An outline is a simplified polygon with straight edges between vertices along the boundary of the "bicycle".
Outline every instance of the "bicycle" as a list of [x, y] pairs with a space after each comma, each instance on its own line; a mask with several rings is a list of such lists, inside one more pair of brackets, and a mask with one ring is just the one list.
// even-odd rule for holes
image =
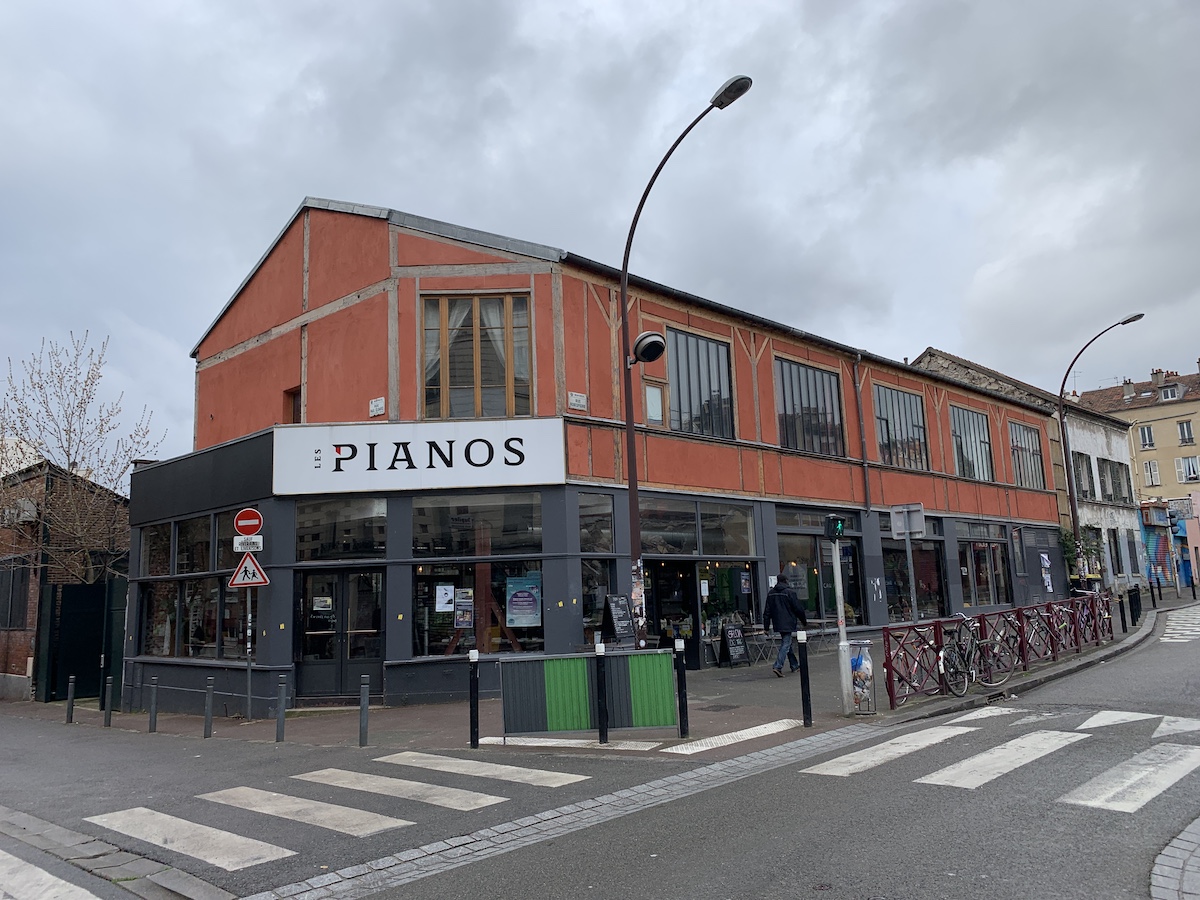
[[979, 622], [959, 612], [955, 617], [960, 619], [954, 638], [943, 649], [941, 664], [947, 687], [954, 696], [964, 696], [970, 684], [976, 682], [988, 688], [1000, 687], [1009, 679], [1016, 667], [1016, 656], [1010, 644], [1004, 641], [993, 639], [979, 640]]
[[911, 662], [901, 663], [899, 653], [892, 663], [892, 671], [895, 677], [895, 704], [900, 707], [911, 695], [919, 692], [929, 695], [939, 693], [941, 689], [939, 674], [941, 669], [942, 652], [930, 638], [932, 628], [928, 626], [914, 628], [912, 633], [921, 642], [915, 653], [911, 647], [902, 644], [901, 648], [906, 655], [911, 655]]

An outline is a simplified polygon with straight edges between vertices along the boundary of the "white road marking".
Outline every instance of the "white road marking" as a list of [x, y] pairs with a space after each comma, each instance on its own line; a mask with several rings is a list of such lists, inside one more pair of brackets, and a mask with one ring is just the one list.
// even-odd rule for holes
[[375, 759], [377, 761], [448, 773], [482, 777], [543, 787], [558, 787], [588, 779], [590, 776], [528, 768], [414, 752], [402, 752]]
[[1190, 732], [1200, 730], [1200, 719], [1185, 718], [1170, 716], [1164, 716], [1161, 723], [1152, 736], [1153, 739], [1175, 734]]
[[97, 895], [57, 877], [19, 858], [0, 851], [0, 898], [16, 900], [99, 900]]
[[611, 741], [603, 745], [596, 740], [580, 739], [531, 737], [512, 736], [506, 737], [486, 736], [480, 738], [480, 743], [489, 745], [542, 747], [552, 747], [597, 750], [650, 751], [660, 746], [662, 742], [630, 741]]
[[199, 795], [199, 798], [247, 810], [320, 827], [357, 837], [361, 837], [414, 824], [410, 821], [386, 816], [372, 812], [247, 787], [235, 788]]
[[1125, 812], [1135, 812], [1152, 799], [1200, 766], [1200, 747], [1163, 743], [1143, 752], [1103, 773], [1060, 798], [1058, 802]]
[[1010, 707], [986, 706], [950, 720], [948, 724], [954, 724], [956, 723], [1012, 714], [1022, 711], [1016, 708]]
[[1036, 731], [1026, 734], [968, 758], [924, 777], [916, 779], [916, 783], [936, 784], [972, 790], [1020, 767], [1043, 757], [1070, 744], [1091, 737], [1086, 734], [1052, 731]]
[[470, 811], [506, 801], [508, 798], [448, 787], [332, 768], [291, 776], [291, 777], [316, 783], [390, 796], [462, 811]]
[[1191, 609], [1168, 613], [1166, 621], [1166, 626], [1159, 641], [1165, 643], [1186, 643], [1200, 638], [1200, 610]]
[[244, 837], [141, 807], [137, 807], [108, 814], [86, 818], [87, 821], [156, 846], [186, 855], [229, 871], [233, 871], [294, 855], [293, 851], [250, 838]]
[[832, 775], [843, 777], [859, 773], [960, 735], [979, 730], [971, 727], [947, 725], [933, 727], [896, 738], [865, 749], [853, 752], [802, 770], [806, 773]]
[[1144, 713], [1106, 710], [1093, 715], [1082, 724], [1077, 727], [1077, 731], [1130, 723], [1160, 717], [1156, 715]]
[[773, 722], [725, 734], [701, 739], [670, 747], [663, 748], [661, 752], [688, 755], [772, 734], [802, 726], [804, 720], [796, 719], [784, 719]]

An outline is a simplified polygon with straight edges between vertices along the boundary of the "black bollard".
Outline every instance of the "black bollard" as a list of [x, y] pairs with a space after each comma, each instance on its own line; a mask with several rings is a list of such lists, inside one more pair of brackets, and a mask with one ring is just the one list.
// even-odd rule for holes
[[1122, 632], [1124, 634], [1128, 632], [1127, 622], [1127, 618], [1124, 603], [1124, 597], [1121, 595], [1117, 595], [1117, 604], [1119, 612]]
[[677, 680], [678, 708], [679, 722], [679, 738], [687, 738], [689, 734], [688, 707], [686, 679], [686, 669], [684, 649], [686, 644], [683, 639], [675, 639], [675, 665]]
[[66, 717], [66, 724], [72, 724], [74, 716], [74, 708], [76, 684], [76, 676], [72, 675], [68, 679], [68, 687]]
[[360, 707], [359, 730], [359, 747], [367, 747], [368, 729], [369, 696], [370, 686], [369, 682], [370, 676], [365, 674], [360, 677]]
[[157, 718], [158, 710], [157, 705], [158, 677], [152, 675], [150, 689], [149, 718], [149, 724], [148, 729], [149, 733], [155, 733], [157, 728]]
[[595, 645], [596, 661], [597, 719], [599, 734], [599, 744], [608, 744], [608, 707], [607, 696], [605, 646], [602, 642]]
[[206, 739], [211, 738], [212, 734], [213, 701], [214, 689], [214, 677], [210, 676], [206, 678], [206, 688], [203, 737]]
[[287, 689], [287, 676], [283, 674], [278, 675], [276, 719], [276, 742], [283, 742], [284, 738]]
[[803, 722], [804, 727], [813, 727], [813, 719], [807, 641], [807, 630], [799, 630], [797, 635], [799, 671], [801, 683], [801, 691]]
[[[1162, 589], [1162, 584], [1155, 579], [1151, 581], [1151, 594], [1152, 608], [1157, 609], [1158, 607], [1158, 601], [1161, 601], [1163, 596]], [[1158, 600], [1155, 599], [1155, 587], [1157, 587]]]
[[1193, 570], [1192, 577], [1190, 581], [1190, 587], [1192, 599], [1195, 601], [1197, 599], [1195, 583], [1196, 576], [1195, 573], [1195, 568], [1193, 565]]
[[105, 678], [104, 697], [104, 727], [111, 727], [112, 707], [113, 677], [109, 676]]
[[469, 653], [469, 703], [470, 725], [469, 739], [471, 749], [478, 749], [479, 745], [479, 676], [478, 665], [479, 654], [477, 649], [471, 649]]

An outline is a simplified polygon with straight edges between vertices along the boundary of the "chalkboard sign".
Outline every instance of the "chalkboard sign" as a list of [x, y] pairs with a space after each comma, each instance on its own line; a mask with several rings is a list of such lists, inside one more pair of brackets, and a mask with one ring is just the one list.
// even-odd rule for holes
[[606, 599], [602, 629], [602, 635], [605, 641], [614, 641], [633, 640], [635, 636], [634, 625], [628, 597], [624, 595], [608, 595]]
[[718, 664], [722, 665], [728, 663], [731, 668], [738, 663], [751, 664], [745, 639], [741, 626], [727, 624], [722, 627], [720, 653]]

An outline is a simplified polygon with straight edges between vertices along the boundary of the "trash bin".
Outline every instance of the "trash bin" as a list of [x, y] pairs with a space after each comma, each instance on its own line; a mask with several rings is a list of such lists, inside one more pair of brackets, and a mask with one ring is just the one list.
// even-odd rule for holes
[[1140, 589], [1137, 585], [1129, 586], [1127, 593], [1127, 598], [1129, 605], [1129, 612], [1132, 625], [1137, 625], [1141, 615], [1141, 602]]
[[855, 640], [849, 642], [852, 649], [851, 664], [853, 692], [855, 709], [856, 714], [872, 714], [876, 713], [875, 696], [875, 684], [873, 674], [873, 664], [870, 652], [871, 640]]

